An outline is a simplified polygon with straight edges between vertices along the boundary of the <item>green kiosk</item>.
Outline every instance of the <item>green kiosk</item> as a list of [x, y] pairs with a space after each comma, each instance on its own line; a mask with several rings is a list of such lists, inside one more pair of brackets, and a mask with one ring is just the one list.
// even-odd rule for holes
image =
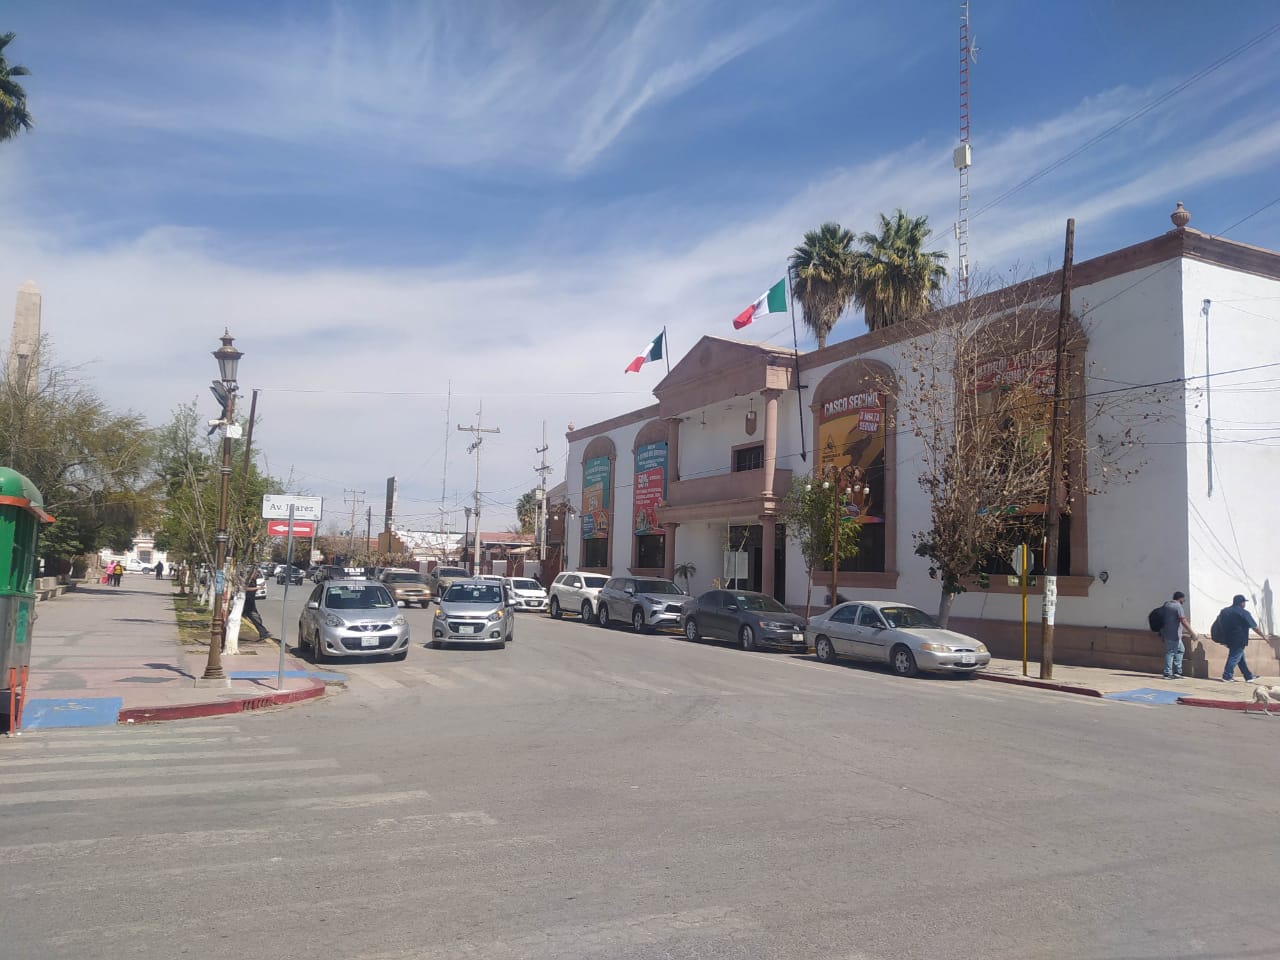
[[39, 525], [54, 521], [45, 511], [42, 494], [26, 477], [9, 468], [0, 468], [0, 695], [0, 710], [7, 709], [10, 734], [19, 732], [30, 660], [31, 626], [34, 619], [36, 598], [34, 587]]

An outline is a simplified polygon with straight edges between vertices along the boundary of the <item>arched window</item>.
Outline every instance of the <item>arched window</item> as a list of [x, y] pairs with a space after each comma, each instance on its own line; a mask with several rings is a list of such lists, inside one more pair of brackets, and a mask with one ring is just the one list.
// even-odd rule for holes
[[580, 514], [581, 556], [580, 567], [585, 568], [610, 572], [612, 567], [610, 548], [613, 531], [614, 503], [614, 470], [616, 451], [613, 441], [607, 437], [597, 437], [589, 443], [584, 451], [582, 463], [582, 500]]
[[665, 500], [669, 471], [668, 424], [662, 420], [652, 420], [638, 431], [632, 452], [634, 460], [633, 507], [633, 520], [631, 566], [633, 571], [658, 572], [665, 568], [665, 533], [657, 519], [657, 508]]

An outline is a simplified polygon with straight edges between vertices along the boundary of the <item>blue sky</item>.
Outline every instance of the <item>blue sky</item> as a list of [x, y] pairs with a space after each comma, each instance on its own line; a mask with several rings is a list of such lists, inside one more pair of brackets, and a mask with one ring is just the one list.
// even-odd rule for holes
[[[104, 393], [162, 423], [174, 405], [204, 392], [223, 323], [237, 336], [245, 384], [262, 388], [262, 443], [274, 472], [329, 498], [363, 488], [373, 503], [387, 474], [402, 476], [405, 524], [425, 518], [441, 495], [446, 383], [453, 379], [453, 422], [469, 422], [479, 399], [504, 432], [487, 446], [483, 486], [494, 505], [486, 529], [511, 522], [510, 503], [534, 482], [532, 451], [544, 418], [559, 457], [567, 422], [588, 423], [643, 403], [659, 372], [622, 376], [622, 366], [665, 323], [677, 357], [705, 332], [731, 336], [729, 319], [775, 279], [802, 231], [830, 218], [862, 231], [895, 206], [931, 217], [938, 247], [952, 254], [957, 182], [949, 160], [957, 135], [958, 3], [759, 2], [115, 3], [14, 1], [6, 5], [0, 30], [17, 30], [10, 61], [25, 64], [36, 132], [0, 147], [0, 291], [33, 277], [45, 292], [45, 327], [64, 362], [79, 364]], [[1217, 233], [1275, 197], [1280, 139], [1280, 34], [1273, 35], [1024, 190], [984, 211], [1001, 194], [1280, 21], [1274, 3], [1088, 2], [1077, 4], [973, 0], [971, 18], [980, 53], [972, 73], [972, 257], [975, 269], [1042, 268], [1059, 255], [1065, 217], [1076, 216], [1078, 260], [1161, 233], [1176, 199], [1193, 211], [1193, 227]], [[1280, 205], [1233, 230], [1232, 238], [1280, 248]], [[471, 469], [456, 431], [449, 448], [448, 509], [467, 491]], [[790, 329], [760, 323], [752, 336], [784, 342]], [[856, 315], [838, 325], [835, 340], [861, 332]]]

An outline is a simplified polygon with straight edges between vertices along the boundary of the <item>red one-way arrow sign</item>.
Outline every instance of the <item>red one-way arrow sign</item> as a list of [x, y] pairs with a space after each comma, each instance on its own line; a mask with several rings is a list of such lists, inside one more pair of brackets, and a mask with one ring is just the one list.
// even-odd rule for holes
[[[292, 524], [292, 533], [294, 537], [310, 538], [315, 536], [316, 523], [312, 521], [295, 520]], [[267, 523], [267, 531], [269, 536], [285, 537], [290, 533], [290, 524], [288, 520], [277, 521], [273, 520]]]

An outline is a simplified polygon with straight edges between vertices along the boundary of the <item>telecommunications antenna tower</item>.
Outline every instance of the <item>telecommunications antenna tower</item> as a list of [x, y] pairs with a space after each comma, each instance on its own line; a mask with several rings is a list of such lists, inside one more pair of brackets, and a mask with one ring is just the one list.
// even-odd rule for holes
[[959, 293], [962, 300], [967, 300], [969, 296], [968, 224], [969, 190], [969, 169], [971, 165], [969, 71], [971, 63], [976, 63], [977, 46], [971, 37], [969, 29], [969, 0], [962, 0], [960, 22], [960, 143], [953, 153], [953, 164], [958, 172], [960, 181], [958, 215], [955, 227], [955, 236], [957, 241]]

